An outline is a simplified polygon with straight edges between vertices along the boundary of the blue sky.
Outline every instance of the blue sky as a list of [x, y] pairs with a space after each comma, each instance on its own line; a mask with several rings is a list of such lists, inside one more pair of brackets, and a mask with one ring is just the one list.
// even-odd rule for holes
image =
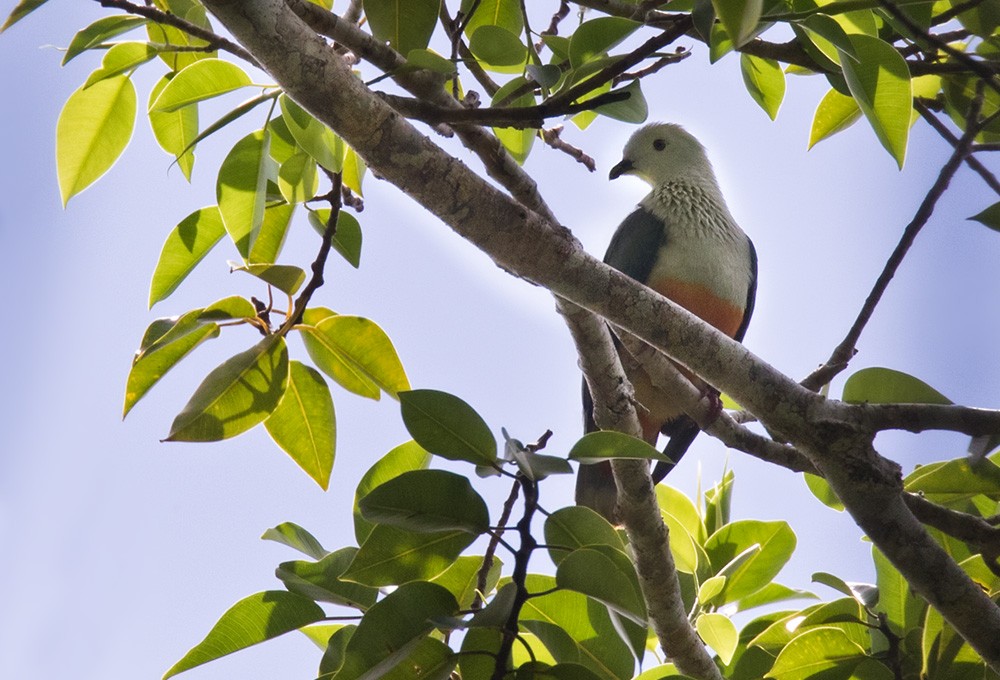
[[[368, 402], [335, 389], [339, 451], [330, 492], [324, 493], [258, 430], [212, 446], [158, 442], [205, 372], [254, 341], [251, 331], [236, 328], [204, 347], [166, 378], [123, 423], [119, 418], [129, 361], [148, 322], [233, 294], [261, 295], [250, 279], [227, 273], [232, 247], [223, 242], [172, 298], [147, 311], [148, 280], [167, 232], [192, 210], [214, 202], [214, 179], [221, 156], [244, 131], [227, 131], [200, 147], [191, 186], [156, 146], [142, 118], [123, 159], [93, 187], [60, 208], [54, 165], [54, 127], [62, 103], [100, 61], [91, 53], [60, 69], [61, 52], [76, 29], [103, 14], [91, 3], [52, 3], [0, 37], [0, 178], [7, 194], [0, 204], [0, 285], [7, 299], [0, 450], [0, 581], [8, 591], [0, 615], [0, 677], [156, 678], [203, 636], [226, 607], [249, 593], [281, 587], [272, 570], [295, 553], [257, 538], [265, 529], [288, 519], [307, 527], [330, 549], [353, 543], [348, 518], [355, 483], [370, 463], [406, 438], [394, 401]], [[950, 151], [919, 122], [901, 173], [863, 122], [806, 153], [812, 111], [827, 87], [819, 78], [792, 77], [777, 123], [772, 123], [744, 92], [735, 56], [709, 67], [704, 49], [691, 58], [667, 69], [646, 89], [652, 118], [681, 122], [707, 145], [733, 213], [754, 240], [761, 260], [757, 309], [746, 340], [752, 350], [791, 376], [802, 377], [829, 354], [849, 326], [889, 252]], [[393, 339], [414, 386], [453, 391], [478, 409], [498, 434], [501, 426], [525, 441], [553, 429], [549, 453], [564, 453], [580, 434], [579, 379], [571, 343], [548, 294], [511, 277], [388, 184], [368, 177], [362, 224], [365, 242], [360, 271], [335, 258], [317, 303], [377, 320]], [[996, 200], [973, 174], [963, 169], [901, 269], [863, 338], [854, 367], [887, 366], [916, 374], [956, 401], [1000, 407], [1000, 365], [993, 350], [1000, 314], [995, 304], [1000, 236], [964, 219]], [[780, 580], [806, 588], [812, 571], [831, 571], [850, 581], [872, 579], [868, 551], [851, 519], [814, 503], [798, 476], [762, 465], [703, 436], [668, 482], [690, 494], [717, 479], [726, 463], [736, 471], [735, 516], [789, 520], [799, 537], [799, 549]], [[597, 158], [594, 175], [557, 152], [537, 147], [527, 164], [558, 216], [595, 254], [602, 254], [614, 227], [646, 191], [638, 179], [606, 180], [632, 128], [601, 119], [583, 134], [569, 125], [564, 136]], [[188, 672], [194, 679], [312, 677], [320, 654], [296, 634]], [[905, 466], [958, 456], [966, 443], [960, 436], [880, 436], [880, 450]], [[318, 241], [300, 215], [282, 260], [301, 265], [311, 262]], [[569, 477], [545, 484], [542, 502], [553, 508], [571, 501], [572, 481]], [[479, 487], [495, 503], [506, 494], [506, 484], [485, 480]], [[142, 103], [155, 76], [136, 75]], [[212, 110], [218, 113], [242, 100], [237, 94]], [[305, 355], [296, 340], [292, 356]]]

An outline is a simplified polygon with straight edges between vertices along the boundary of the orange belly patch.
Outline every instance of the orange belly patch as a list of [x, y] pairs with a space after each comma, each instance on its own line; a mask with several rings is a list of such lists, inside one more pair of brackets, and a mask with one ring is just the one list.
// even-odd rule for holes
[[720, 298], [708, 288], [702, 285], [670, 278], [664, 278], [649, 283], [649, 287], [675, 302], [730, 337], [735, 336], [743, 321], [744, 309]]

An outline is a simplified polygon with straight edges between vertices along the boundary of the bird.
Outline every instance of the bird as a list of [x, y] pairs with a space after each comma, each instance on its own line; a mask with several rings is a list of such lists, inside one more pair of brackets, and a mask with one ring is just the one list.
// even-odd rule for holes
[[[742, 342], [754, 309], [757, 283], [757, 255], [752, 241], [737, 224], [727, 206], [704, 147], [694, 136], [675, 123], [652, 123], [637, 130], [626, 143], [621, 161], [610, 169], [609, 181], [630, 174], [647, 182], [652, 189], [616, 229], [604, 258], [604, 262], [675, 302], [730, 337]], [[663, 453], [672, 461], [658, 464], [653, 474], [655, 485], [678, 463], [700, 430], [672, 396], [654, 388], [649, 377], [635, 360], [625, 356], [616, 340], [626, 374], [632, 384], [644, 440], [655, 446], [661, 433], [670, 437]], [[617, 525], [617, 491], [609, 462], [581, 465], [577, 476], [576, 503], [593, 509]], [[585, 431], [596, 431], [591, 395], [584, 380], [583, 399]], [[719, 398], [704, 382], [686, 372], [707, 393]]]

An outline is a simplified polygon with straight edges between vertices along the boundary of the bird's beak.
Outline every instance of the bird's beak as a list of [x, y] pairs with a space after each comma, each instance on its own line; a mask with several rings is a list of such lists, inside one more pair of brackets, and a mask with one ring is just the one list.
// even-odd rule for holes
[[613, 180], [624, 174], [628, 173], [634, 169], [632, 161], [626, 158], [622, 160], [611, 169], [609, 173], [609, 179]]

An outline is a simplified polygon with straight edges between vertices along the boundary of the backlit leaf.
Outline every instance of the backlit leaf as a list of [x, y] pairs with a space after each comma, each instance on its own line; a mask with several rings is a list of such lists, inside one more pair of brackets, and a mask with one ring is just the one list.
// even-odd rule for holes
[[329, 389], [318, 371], [295, 360], [289, 363], [288, 385], [276, 408], [264, 422], [267, 431], [278, 445], [323, 489], [327, 490], [335, 455], [336, 425], [334, 406]]
[[365, 610], [369, 608], [375, 603], [378, 593], [376, 589], [347, 581], [340, 578], [358, 552], [357, 548], [347, 547], [325, 555], [315, 562], [301, 560], [281, 563], [276, 571], [276, 576], [283, 581], [288, 589], [318, 602], [323, 601]]
[[569, 48], [569, 59], [573, 68], [578, 68], [595, 57], [603, 55], [624, 40], [641, 26], [639, 22], [617, 17], [601, 17], [586, 21], [576, 28], [570, 39]]
[[299, 146], [321, 166], [332, 172], [340, 172], [343, 166], [345, 151], [345, 144], [330, 128], [318, 120], [286, 95], [281, 95], [279, 99], [283, 121]]
[[861, 110], [854, 98], [842, 94], [835, 89], [830, 89], [820, 102], [815, 113], [810, 133], [808, 148], [812, 148], [817, 143], [853, 125], [861, 116]]
[[851, 640], [845, 632], [836, 627], [819, 627], [808, 630], [797, 636], [780, 651], [768, 676], [777, 680], [806, 680], [810, 678], [821, 677], [823, 673], [828, 673], [833, 669], [842, 668], [846, 671], [842, 677], [849, 678], [851, 669], [866, 657], [863, 648]]
[[348, 390], [369, 398], [378, 399], [382, 390], [395, 399], [399, 391], [409, 389], [409, 384], [401, 363], [390, 339], [378, 325], [366, 318], [346, 315], [334, 315], [323, 319], [314, 326], [302, 326], [303, 338], [310, 355], [319, 368]]
[[288, 356], [284, 338], [277, 335], [270, 335], [251, 348], [232, 357], [209, 373], [173, 423], [166, 441], [217, 441], [235, 436], [262, 422], [276, 407], [284, 391], [288, 373]]
[[125, 74], [142, 64], [154, 58], [158, 51], [146, 42], [122, 42], [114, 45], [107, 50], [102, 61], [102, 66], [90, 74], [83, 87], [88, 87], [101, 80], [121, 74]]
[[785, 79], [783, 71], [776, 61], [744, 53], [741, 56], [741, 68], [745, 85], [752, 98], [756, 101], [772, 120], [775, 119], [784, 96], [785, 88]]
[[293, 548], [317, 560], [321, 559], [329, 554], [312, 534], [297, 524], [290, 522], [285, 522], [267, 530], [261, 536], [261, 540], [269, 540], [281, 543]]
[[574, 550], [561, 560], [556, 571], [557, 586], [582, 593], [600, 601], [639, 624], [644, 626], [647, 616], [646, 607], [633, 564], [625, 553], [610, 546], [595, 545]]
[[196, 211], [184, 218], [169, 234], [163, 246], [152, 277], [149, 298], [150, 307], [169, 296], [195, 267], [222, 238], [226, 233], [217, 206], [210, 206]]
[[737, 49], [753, 36], [761, 17], [763, 9], [763, 0], [712, 0], [716, 14]]
[[996, 203], [973, 216], [967, 219], [976, 221], [996, 231], [1000, 231], [1000, 203]]
[[373, 34], [379, 41], [387, 41], [391, 47], [405, 56], [412, 50], [426, 48], [437, 23], [440, 0], [364, 0], [363, 6]]
[[[335, 250], [355, 268], [359, 268], [363, 238], [360, 225], [355, 217], [351, 214], [342, 210], [338, 214], [338, 218], [335, 232], [332, 243]], [[320, 209], [309, 212], [309, 221], [312, 227], [322, 236], [326, 228], [330, 213], [330, 209]]]
[[221, 164], [217, 178], [216, 193], [219, 208], [226, 230], [242, 257], [248, 258], [251, 247], [261, 229], [264, 217], [267, 181], [276, 175], [276, 168], [268, 153], [270, 134], [268, 130], [258, 130], [249, 134], [235, 144]]
[[[141, 17], [125, 15], [115, 15], [100, 18], [75, 34], [64, 55], [61, 65], [65, 65], [71, 60], [86, 50], [94, 48], [113, 38], [136, 28], [146, 23], [146, 19]], [[4, 28], [13, 23], [14, 16], [22, 6], [33, 4], [37, 7], [41, 2], [33, 2], [26, 0], [17, 6]]]
[[[151, 128], [158, 143], [166, 152], [174, 156], [185, 177], [190, 181], [194, 160], [194, 147], [198, 134], [199, 120], [197, 107], [185, 107], [169, 113], [150, 110], [148, 114]], [[171, 74], [167, 74], [158, 81], [151, 91], [149, 100], [150, 104], [157, 98], [171, 78]]]
[[879, 140], [902, 168], [904, 162], [910, 126], [912, 99], [910, 76], [905, 60], [891, 45], [877, 38], [866, 35], [852, 35], [851, 39], [858, 56], [858, 61], [845, 56], [842, 60], [843, 73], [851, 93], [874, 130]]
[[201, 59], [186, 67], [175, 75], [153, 103], [151, 110], [168, 112], [251, 85], [252, 81], [243, 69], [234, 63], [218, 59]]
[[224, 614], [201, 642], [193, 648], [164, 675], [164, 680], [192, 668], [323, 619], [326, 615], [315, 602], [298, 594], [282, 591], [265, 591], [240, 600]]
[[[772, 581], [791, 556], [796, 544], [795, 534], [784, 521], [765, 522], [754, 520], [743, 520], [727, 524], [710, 536], [704, 546], [716, 573], [726, 573], [727, 582], [719, 604], [736, 601], [753, 593]], [[744, 553], [756, 547], [760, 549], [743, 558]]]
[[59, 184], [63, 205], [73, 196], [81, 192], [109, 170], [127, 146], [134, 128], [136, 112], [136, 95], [134, 86], [127, 76], [120, 75], [102, 80], [87, 88], [82, 87], [70, 95], [59, 116], [56, 135], [56, 157]]
[[705, 643], [715, 650], [723, 664], [727, 665], [731, 662], [739, 641], [739, 636], [735, 626], [730, 618], [722, 614], [716, 613], [701, 614], [696, 620], [695, 626], [698, 633]]
[[902, 372], [886, 368], [873, 367], [860, 370], [849, 377], [844, 386], [842, 400], [852, 403], [915, 403], [948, 405], [954, 403], [936, 390], [917, 378]]

